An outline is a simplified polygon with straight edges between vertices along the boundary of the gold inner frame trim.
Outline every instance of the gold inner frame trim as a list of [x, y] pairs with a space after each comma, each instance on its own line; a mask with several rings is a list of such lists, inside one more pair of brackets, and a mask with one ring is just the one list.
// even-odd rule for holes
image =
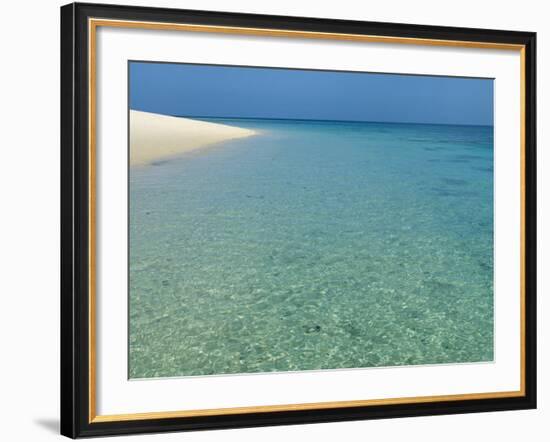
[[[88, 60], [89, 72], [88, 84], [89, 90], [89, 230], [89, 368], [89, 406], [88, 421], [92, 423], [207, 416], [244, 414], [249, 413], [310, 410], [435, 402], [521, 397], [525, 395], [525, 242], [525, 104], [526, 97], [525, 84], [525, 45], [515, 44], [384, 36], [287, 30], [188, 24], [132, 21], [90, 18], [88, 22], [89, 50]], [[519, 51], [520, 58], [520, 212], [520, 389], [516, 391], [492, 392], [360, 400], [222, 408], [102, 415], [96, 415], [96, 216], [96, 42], [97, 30], [99, 26], [107, 27], [178, 31], [277, 37], [282, 37], [395, 44], [410, 44], [414, 45], [506, 50]]]
[[487, 42], [463, 41], [454, 40], [432, 39], [355, 34], [320, 32], [257, 28], [188, 24], [133, 21], [106, 19], [89, 19], [92, 27], [100, 26], [111, 27], [156, 30], [163, 30], [228, 34], [301, 38], [380, 43], [389, 43], [408, 44], [428, 46], [446, 46], [508, 50], [521, 50], [524, 45]]

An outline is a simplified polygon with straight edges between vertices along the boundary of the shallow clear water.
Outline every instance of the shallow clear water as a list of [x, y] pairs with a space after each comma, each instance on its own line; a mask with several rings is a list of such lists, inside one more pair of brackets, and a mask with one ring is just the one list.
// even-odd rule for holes
[[262, 130], [262, 135], [225, 143], [147, 167], [130, 169], [130, 303], [129, 376], [135, 378], [488, 361], [493, 360], [493, 128], [489, 127], [395, 124], [216, 119], [222, 123]]

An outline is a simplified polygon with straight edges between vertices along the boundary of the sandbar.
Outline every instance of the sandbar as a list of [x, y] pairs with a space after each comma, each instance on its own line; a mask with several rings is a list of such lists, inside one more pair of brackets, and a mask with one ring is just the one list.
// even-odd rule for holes
[[139, 111], [130, 110], [130, 166], [145, 166], [160, 160], [168, 159], [184, 153], [206, 147], [218, 143], [229, 140], [248, 137], [258, 133], [254, 130], [192, 119]]

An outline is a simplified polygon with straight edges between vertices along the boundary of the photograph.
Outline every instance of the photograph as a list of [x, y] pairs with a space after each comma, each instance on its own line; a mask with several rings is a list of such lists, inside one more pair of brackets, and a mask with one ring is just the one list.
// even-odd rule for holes
[[550, 270], [550, 235], [539, 229], [550, 221], [550, 123], [550, 89], [544, 83], [550, 72], [550, 16], [545, 2], [523, 2], [511, 8], [495, 0], [361, 2], [357, 1], [151, 0], [97, 1], [34, 0], [5, 3], [3, 24], [2, 115], [2, 296], [2, 423], [0, 442], [55, 442], [80, 439], [131, 442], [494, 442], [542, 441], [550, 431], [550, 384], [543, 377], [550, 365], [550, 319]]
[[114, 435], [259, 427], [536, 409], [536, 32], [512, 30], [504, 23], [494, 28], [454, 26], [439, 19], [430, 24], [334, 16], [255, 14], [246, 8], [240, 12], [76, 3], [61, 7], [60, 318], [60, 433], [72, 438]]
[[128, 60], [128, 379], [140, 379], [449, 364], [488, 364], [495, 359], [494, 334], [494, 78], [346, 71]]

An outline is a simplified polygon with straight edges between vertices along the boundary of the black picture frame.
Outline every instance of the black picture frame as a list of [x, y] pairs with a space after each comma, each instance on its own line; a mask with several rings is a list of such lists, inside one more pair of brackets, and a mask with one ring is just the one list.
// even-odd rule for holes
[[[536, 408], [536, 33], [524, 32], [340, 20], [126, 6], [74, 3], [61, 7], [61, 391], [61, 434], [72, 438], [124, 434], [229, 428], [433, 415]], [[179, 23], [247, 28], [395, 37], [404, 38], [521, 45], [524, 51], [524, 269], [522, 282], [524, 291], [524, 394], [520, 396], [362, 406], [246, 413], [211, 416], [150, 418], [101, 422], [90, 420], [90, 315], [89, 292], [90, 280], [89, 205], [90, 197], [88, 140], [91, 135], [89, 129], [89, 31], [88, 22], [90, 18], [167, 23]]]

